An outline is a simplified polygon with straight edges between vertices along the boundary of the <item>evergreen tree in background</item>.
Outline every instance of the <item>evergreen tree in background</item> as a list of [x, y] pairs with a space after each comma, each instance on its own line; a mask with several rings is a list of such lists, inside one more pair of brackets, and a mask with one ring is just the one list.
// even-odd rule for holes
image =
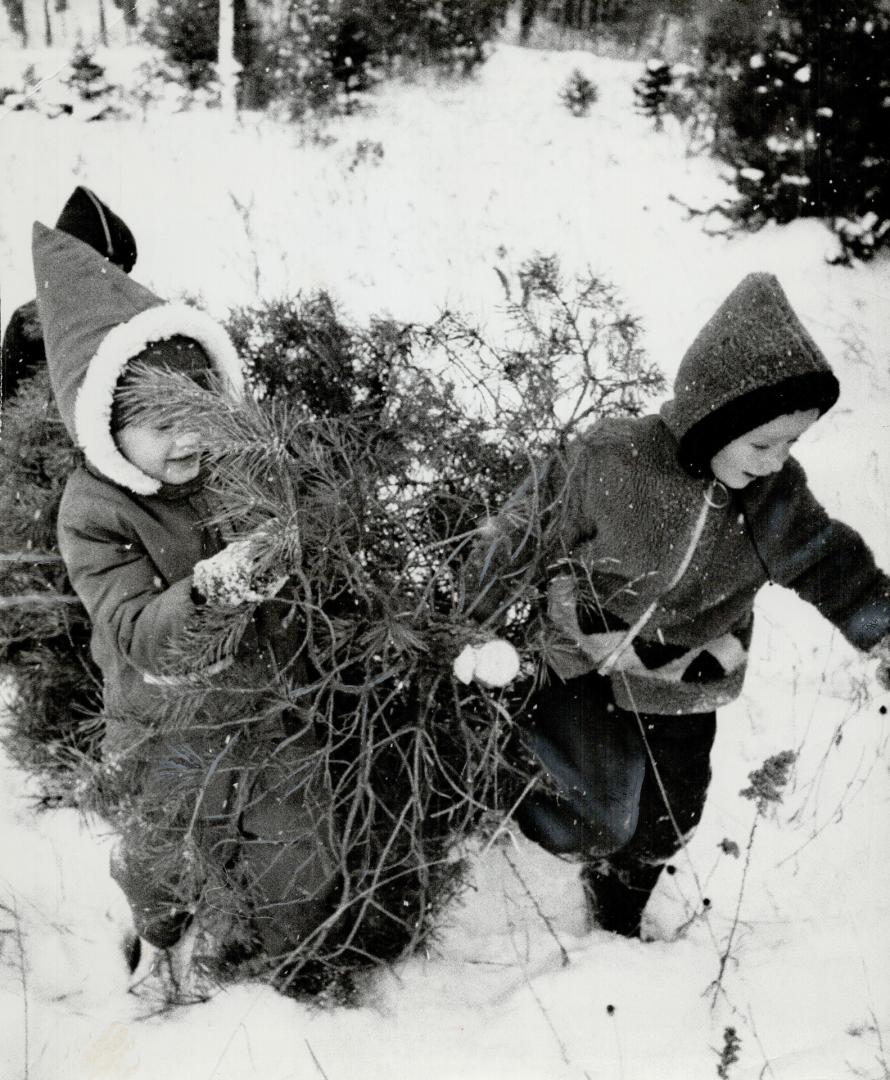
[[[454, 0], [433, 4], [420, 0], [291, 0], [259, 21], [252, 18], [244, 0], [237, 0], [235, 14], [235, 56], [241, 68], [241, 104], [258, 108], [275, 101], [283, 103], [293, 118], [352, 109], [357, 94], [367, 89], [382, 72], [394, 72], [407, 65], [428, 65], [466, 73], [485, 59], [487, 46], [503, 25], [509, 0]], [[165, 51], [169, 61], [183, 72], [191, 89], [208, 85], [214, 77], [217, 54], [218, 0], [163, 0], [149, 26], [148, 37]]]
[[645, 115], [654, 119], [656, 130], [661, 130], [669, 91], [673, 78], [670, 66], [664, 60], [653, 58], [647, 62], [645, 72], [633, 87], [638, 109]]
[[712, 19], [703, 45], [708, 77], [698, 84], [706, 89], [713, 122], [713, 150], [736, 168], [742, 197], [739, 212], [755, 225], [769, 218], [783, 223], [802, 216], [819, 216], [831, 223], [851, 253], [866, 256], [890, 240], [890, 150], [886, 139], [890, 117], [890, 12], [883, 0], [844, 0], [838, 3], [814, 5], [806, 0], [786, 0], [781, 4], [768, 4], [761, 0], [736, 0]]
[[14, 33], [20, 35], [22, 44], [26, 49], [29, 44], [27, 25], [25, 15], [25, 9], [24, 0], [3, 0], [9, 22], [10, 28]]
[[[181, 72], [189, 89], [193, 90], [208, 86], [215, 80], [218, 51], [219, 0], [161, 0], [146, 28], [146, 38], [163, 50], [169, 62]], [[252, 72], [259, 55], [258, 32], [245, 0], [235, 0], [235, 28], [234, 45], [235, 57], [244, 72]]]
[[405, 62], [436, 66], [467, 73], [486, 58], [486, 48], [503, 26], [509, 6], [509, 0], [451, 0], [432, 3], [427, 0], [349, 0], [344, 9], [364, 27], [370, 38], [374, 55], [390, 69]]
[[69, 64], [70, 71], [64, 79], [67, 84], [84, 101], [94, 102], [103, 96], [108, 94], [111, 88], [105, 76], [105, 70], [82, 45], [78, 45]]

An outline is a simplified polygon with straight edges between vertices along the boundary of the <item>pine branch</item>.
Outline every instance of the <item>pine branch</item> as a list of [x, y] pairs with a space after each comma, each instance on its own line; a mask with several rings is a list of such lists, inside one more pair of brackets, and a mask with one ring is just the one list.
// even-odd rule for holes
[[0, 565], [4, 564], [23, 565], [31, 564], [38, 565], [57, 565], [62, 563], [62, 559], [59, 554], [48, 552], [18, 552], [0, 553]]
[[0, 610], [17, 609], [43, 610], [61, 606], [78, 605], [82, 602], [76, 595], [70, 595], [51, 593], [33, 593], [28, 594], [5, 596], [0, 596]]

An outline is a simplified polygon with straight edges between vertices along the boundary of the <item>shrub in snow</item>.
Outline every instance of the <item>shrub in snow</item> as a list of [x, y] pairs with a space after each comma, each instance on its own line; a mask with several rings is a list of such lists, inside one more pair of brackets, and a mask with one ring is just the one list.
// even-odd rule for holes
[[775, 5], [746, 25], [746, 32], [733, 38], [716, 22], [705, 37], [705, 69], [688, 82], [686, 92], [707, 115], [707, 139], [712, 149], [735, 169], [741, 195], [733, 216], [756, 227], [767, 220], [786, 222], [801, 216], [818, 216], [837, 224], [839, 238], [847, 252], [865, 258], [887, 241], [890, 227], [890, 158], [886, 138], [890, 106], [890, 13], [880, 0], [858, 0], [854, 4], [824, 5], [816, 13], [805, 0], [790, 0], [779, 8]]
[[841, 217], [833, 220], [833, 228], [839, 243], [838, 255], [832, 257], [831, 261], [846, 264], [855, 258], [866, 260], [890, 239], [890, 215], [881, 219], [875, 211], [871, 211], [853, 220]]
[[40, 80], [33, 65], [29, 64], [24, 70], [17, 85], [0, 87], [0, 102], [6, 110], [17, 111], [37, 110], [39, 102], [36, 92]]
[[119, 88], [111, 84], [106, 77], [105, 70], [83, 46], [79, 44], [69, 62], [69, 68], [62, 81], [76, 100], [69, 110], [80, 119], [99, 120], [125, 115], [126, 111], [123, 107]]
[[579, 117], [588, 115], [591, 106], [598, 100], [598, 90], [595, 84], [578, 69], [575, 69], [560, 92], [559, 99], [572, 114]]
[[350, 172], [354, 171], [362, 165], [379, 165], [384, 157], [384, 148], [382, 143], [376, 140], [360, 139], [356, 143], [348, 168]]
[[75, 50], [69, 65], [69, 71], [64, 80], [80, 98], [86, 101], [94, 101], [108, 94], [111, 88], [105, 76], [105, 70], [83, 46], [79, 45]]
[[74, 596], [56, 546], [55, 518], [64, 483], [80, 457], [68, 438], [54, 405], [45, 369], [21, 384], [16, 398], [3, 404], [2, 433], [0, 440], [0, 565], [0, 667], [15, 674], [16, 691], [11, 705], [11, 719], [4, 733], [4, 746], [17, 763], [44, 776], [47, 797], [71, 799], [81, 780], [81, 755], [94, 755], [99, 707], [99, 680], [89, 654], [89, 628], [85, 611]]
[[656, 130], [661, 130], [670, 88], [673, 80], [673, 75], [670, 65], [660, 59], [650, 59], [647, 63], [644, 73], [634, 85], [633, 89], [638, 110], [655, 121]]
[[10, 88], [0, 89], [0, 100], [6, 108], [16, 111], [34, 110], [51, 119], [67, 116], [89, 121], [103, 120], [126, 116], [128, 112], [122, 88], [109, 82], [104, 67], [81, 45], [77, 45], [67, 65], [59, 71], [53, 70], [51, 77], [46, 71], [42, 79], [32, 64], [23, 72], [21, 89]]
[[143, 120], [147, 120], [150, 112], [179, 112], [194, 104], [201, 104], [201, 94], [207, 104], [216, 104], [218, 100], [218, 84], [212, 80], [198, 90], [191, 91], [182, 81], [178, 71], [159, 54], [151, 56], [133, 69], [131, 80], [123, 89], [125, 97], [138, 106]]

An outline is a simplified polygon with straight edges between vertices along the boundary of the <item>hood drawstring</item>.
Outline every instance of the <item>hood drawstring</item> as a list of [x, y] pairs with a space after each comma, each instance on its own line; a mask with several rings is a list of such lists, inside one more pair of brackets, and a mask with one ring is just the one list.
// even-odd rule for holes
[[747, 513], [744, 503], [740, 499], [741, 512], [741, 516], [745, 531], [758, 560], [771, 585], [774, 581], [770, 568], [763, 555], [755, 536], [754, 531]]
[[[622, 640], [597, 669], [600, 675], [608, 675], [613, 669], [620, 658], [650, 620], [662, 599], [676, 587], [687, 571], [703, 534], [709, 510], [726, 508], [729, 502], [727, 489], [720, 481], [713, 479], [704, 493], [702, 505], [685, 552], [674, 574], [664, 590], [654, 599], [643, 613], [630, 628]], [[714, 497], [721, 490], [726, 500], [718, 503]]]

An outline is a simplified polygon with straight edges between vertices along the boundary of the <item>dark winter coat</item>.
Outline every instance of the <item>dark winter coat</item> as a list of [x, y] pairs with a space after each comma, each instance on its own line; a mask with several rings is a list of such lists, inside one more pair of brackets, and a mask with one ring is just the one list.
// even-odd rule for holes
[[32, 300], [22, 305], [13, 312], [5, 331], [0, 349], [0, 401], [8, 401], [15, 396], [22, 381], [31, 377], [45, 364], [45, 354], [42, 334], [37, 313], [36, 301]]
[[[197, 612], [191, 596], [193, 565], [222, 548], [222, 538], [206, 524], [210, 512], [198, 482], [181, 486], [164, 485], [140, 471], [121, 452], [111, 432], [111, 406], [117, 382], [129, 360], [149, 342], [179, 333], [197, 340], [234, 394], [240, 393], [240, 361], [223, 329], [206, 315], [183, 305], [166, 303], [102, 258], [91, 248], [61, 232], [36, 225], [34, 252], [41, 320], [45, 328], [50, 376], [60, 416], [87, 460], [67, 481], [58, 513], [58, 542], [72, 585], [87, 610], [92, 628], [92, 653], [103, 675], [109, 746], [117, 748], [148, 735], [157, 721], [159, 702], [169, 670], [169, 654]], [[251, 654], [270, 644], [253, 627], [239, 649], [239, 664], [252, 664]], [[259, 615], [265, 631], [266, 613]]]
[[[135, 238], [126, 223], [88, 188], [77, 186], [65, 205], [56, 224], [56, 228], [82, 241], [127, 273], [131, 270], [137, 258]], [[7, 401], [14, 397], [22, 381], [32, 376], [46, 364], [46, 357], [36, 300], [30, 300], [14, 311], [5, 330], [0, 351], [0, 400]]]
[[611, 676], [617, 704], [649, 713], [702, 713], [737, 697], [743, 683], [756, 593], [767, 580], [788, 586], [814, 605], [856, 646], [866, 651], [890, 632], [890, 579], [877, 568], [868, 547], [855, 531], [829, 517], [810, 492], [802, 467], [790, 458], [781, 470], [732, 493], [712, 478], [707, 464], [717, 450], [745, 432], [789, 411], [829, 407], [838, 392], [826, 361], [790, 309], [774, 277], [751, 274], [702, 331], [678, 370], [674, 397], [657, 416], [602, 420], [515, 496], [508, 508], [487, 525], [470, 565], [469, 587], [476, 594], [475, 616], [493, 617], [520, 585], [535, 583], [546, 589], [546, 611], [540, 612], [541, 632], [550, 666], [564, 680], [596, 669]]
[[209, 516], [198, 488], [166, 486], [143, 473], [122, 454], [111, 432], [111, 408], [118, 379], [128, 363], [148, 342], [179, 333], [198, 341], [221, 376], [228, 380], [234, 394], [240, 393], [240, 362], [226, 334], [207, 315], [183, 305], [166, 303], [105, 260], [88, 245], [37, 224], [34, 231], [34, 255], [40, 317], [45, 333], [50, 377], [60, 417], [87, 460], [68, 480], [58, 512], [58, 545], [73, 587], [85, 606], [92, 625], [92, 653], [104, 676], [105, 706], [113, 739], [115, 715], [150, 718], [158, 697], [151, 684], [162, 673], [164, 657], [195, 611], [190, 595], [193, 565], [222, 547], [219, 537], [201, 523]]
[[[140, 794], [147, 814], [168, 813], [175, 838], [188, 834], [220, 877], [232, 870], [255, 918], [257, 935], [268, 952], [280, 956], [325, 916], [336, 881], [331, 853], [332, 798], [323, 772], [310, 764], [318, 748], [312, 725], [299, 722], [286, 731], [287, 717], [255, 712], [265, 677], [285, 662], [294, 681], [301, 680], [292, 631], [280, 620], [275, 600], [256, 608], [245, 633], [216, 660], [198, 672], [170, 662], [170, 651], [181, 643], [197, 613], [192, 576], [195, 563], [221, 550], [223, 540], [209, 522], [201, 480], [185, 485], [163, 485], [125, 458], [112, 434], [111, 417], [116, 386], [129, 361], [149, 344], [180, 334], [200, 344], [220, 378], [235, 398], [242, 393], [241, 362], [223, 329], [206, 315], [185, 305], [166, 303], [78, 241], [37, 224], [34, 230], [34, 257], [40, 316], [45, 333], [50, 376], [60, 415], [87, 461], [68, 479], [58, 513], [58, 544], [73, 587], [88, 612], [92, 628], [91, 650], [104, 678], [105, 752], [126, 795]], [[174, 942], [203, 882], [179, 881], [187, 853], [164, 865], [173, 878], [159, 882], [151, 841], [140, 837], [138, 813], [113, 864], [113, 874], [128, 895], [139, 932], [161, 947]], [[169, 705], [181, 703], [181, 685], [203, 675], [200, 697], [171, 725]]]
[[199, 486], [170, 487], [153, 496], [139, 496], [107, 481], [86, 465], [78, 469], [67, 482], [58, 516], [59, 547], [73, 587], [87, 610], [92, 626], [92, 654], [104, 677], [104, 700], [113, 742], [115, 718], [142, 714], [149, 724], [158, 700], [155, 677], [163, 672], [167, 652], [197, 611], [191, 597], [192, 570], [196, 562], [219, 551], [223, 545], [217, 533], [203, 525], [210, 513]]

